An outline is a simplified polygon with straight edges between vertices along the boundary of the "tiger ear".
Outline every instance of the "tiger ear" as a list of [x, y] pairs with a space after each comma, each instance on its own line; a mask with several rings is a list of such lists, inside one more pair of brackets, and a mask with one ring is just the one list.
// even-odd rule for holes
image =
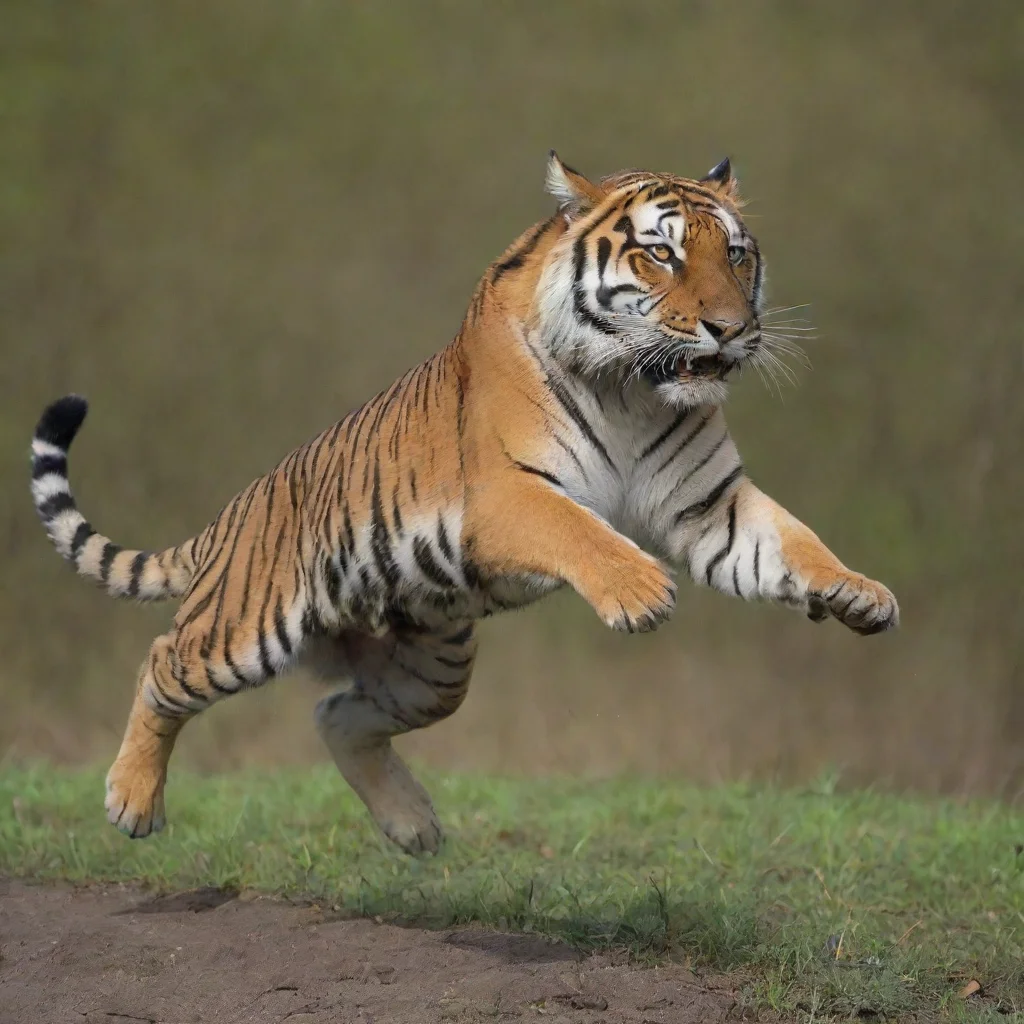
[[558, 201], [560, 209], [569, 220], [596, 206], [606, 195], [605, 191], [578, 172], [564, 164], [554, 151], [550, 150], [544, 189]]
[[738, 196], [738, 181], [733, 172], [730, 159], [726, 157], [712, 168], [700, 181], [709, 184], [732, 200]]

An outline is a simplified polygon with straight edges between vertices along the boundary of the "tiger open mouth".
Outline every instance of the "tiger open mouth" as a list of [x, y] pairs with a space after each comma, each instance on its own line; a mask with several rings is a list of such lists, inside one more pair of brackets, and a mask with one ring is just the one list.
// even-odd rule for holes
[[653, 385], [696, 380], [724, 380], [737, 364], [737, 361], [724, 359], [719, 355], [685, 356], [669, 357], [647, 368], [644, 374]]
[[732, 361], [726, 361], [718, 355], [679, 358], [675, 365], [675, 375], [681, 380], [703, 378], [724, 379], [736, 364]]

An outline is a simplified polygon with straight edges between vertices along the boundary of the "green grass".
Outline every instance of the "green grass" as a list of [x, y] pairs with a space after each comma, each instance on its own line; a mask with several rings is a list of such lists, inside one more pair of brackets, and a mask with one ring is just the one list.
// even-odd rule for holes
[[[214, 884], [312, 897], [340, 910], [440, 927], [469, 922], [557, 936], [584, 949], [622, 947], [644, 962], [670, 956], [716, 971], [739, 971], [757, 1004], [814, 1018], [985, 1017], [1024, 1007], [1024, 814], [996, 803], [911, 800], [872, 792], [842, 793], [829, 778], [804, 791], [735, 785], [709, 789], [654, 782], [513, 781], [426, 775], [450, 838], [440, 857], [413, 861], [379, 840], [357, 800], [330, 769], [198, 778], [175, 772], [168, 791], [169, 829], [157, 838], [131, 843], [104, 822], [101, 773], [6, 767], [0, 770], [0, 873], [43, 879], [142, 881], [162, 889]], [[985, 998], [964, 1002], [956, 994], [970, 978], [982, 982]]]

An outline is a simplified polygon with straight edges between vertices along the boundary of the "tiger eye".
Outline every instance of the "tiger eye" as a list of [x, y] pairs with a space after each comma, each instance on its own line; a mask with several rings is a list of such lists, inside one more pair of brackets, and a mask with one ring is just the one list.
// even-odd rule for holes
[[661, 244], [648, 247], [647, 252], [656, 260], [662, 263], [666, 263], [670, 262], [673, 256], [673, 251], [669, 246]]

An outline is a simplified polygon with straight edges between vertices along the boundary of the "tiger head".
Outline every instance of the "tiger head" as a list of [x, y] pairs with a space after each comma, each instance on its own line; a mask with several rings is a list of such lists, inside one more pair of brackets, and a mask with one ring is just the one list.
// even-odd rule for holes
[[547, 170], [547, 190], [557, 199], [565, 230], [548, 254], [536, 294], [539, 326], [552, 354], [578, 372], [596, 374], [617, 373], [627, 380], [644, 380], [664, 402], [682, 406], [720, 403], [727, 395], [727, 375], [756, 351], [761, 342], [763, 263], [756, 241], [742, 222], [736, 181], [727, 158], [699, 181], [643, 171], [624, 171], [594, 183], [561, 162], [552, 151]]

